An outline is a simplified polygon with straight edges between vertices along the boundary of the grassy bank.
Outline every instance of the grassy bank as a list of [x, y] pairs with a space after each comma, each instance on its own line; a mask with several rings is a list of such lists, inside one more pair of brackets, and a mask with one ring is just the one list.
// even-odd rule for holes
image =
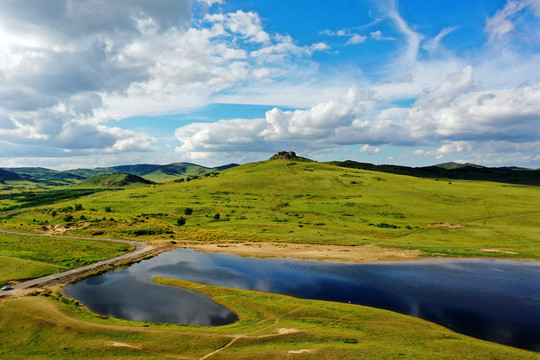
[[130, 246], [125, 244], [100, 241], [68, 239], [14, 235], [8, 234], [0, 234], [0, 285], [10, 280], [22, 280], [34, 278], [82, 266], [119, 255], [130, 250]]
[[[0, 224], [8, 228], [35, 231], [54, 231], [39, 224], [62, 227], [69, 222], [68, 233], [134, 239], [184, 239], [207, 242], [218, 242], [226, 240], [352, 245], [374, 244], [385, 247], [422, 250], [427, 256], [487, 256], [491, 257], [540, 259], [539, 235], [537, 230], [540, 226], [540, 188], [533, 186], [500, 184], [491, 182], [439, 179], [428, 179], [338, 167], [319, 163], [276, 160], [248, 164], [224, 171], [218, 175], [180, 183], [171, 183], [97, 194], [23, 213]], [[185, 224], [178, 226], [178, 218], [184, 218]], [[75, 209], [75, 203], [81, 203], [83, 210]]]
[[127, 359], [200, 358], [229, 345], [208, 358], [215, 359], [372, 359], [399, 358], [420, 359], [538, 359], [537, 354], [471, 338], [422, 320], [382, 310], [353, 305], [298, 299], [287, 296], [209, 286], [172, 279], [156, 278], [159, 283], [183, 287], [211, 295], [215, 300], [234, 310], [239, 315], [239, 322], [230, 325], [212, 328], [191, 326], [139, 323], [106, 318], [91, 314], [75, 302], [53, 296], [46, 297], [40, 296], [5, 300], [0, 307], [0, 357], [14, 359], [104, 359]]

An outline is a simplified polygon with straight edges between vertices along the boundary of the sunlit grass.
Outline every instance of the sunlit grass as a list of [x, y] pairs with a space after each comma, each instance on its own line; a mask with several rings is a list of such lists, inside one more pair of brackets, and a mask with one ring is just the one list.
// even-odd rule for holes
[[[320, 244], [358, 245], [373, 244], [389, 247], [423, 250], [426, 255], [447, 256], [480, 256], [540, 259], [539, 234], [537, 230], [540, 226], [540, 188], [532, 186], [519, 186], [477, 181], [427, 179], [350, 169], [312, 162], [295, 162], [278, 160], [249, 164], [224, 171], [218, 175], [181, 183], [170, 183], [98, 194], [21, 214], [0, 225], [14, 229], [41, 231], [34, 221], [55, 225], [67, 223], [63, 218], [68, 213], [74, 216], [73, 223], [81, 223], [80, 216], [84, 216], [88, 225], [81, 228], [72, 228], [69, 232], [78, 234], [140, 239], [166, 239], [213, 242], [227, 240], [289, 242]], [[85, 208], [81, 211], [61, 211], [80, 202]], [[175, 224], [180, 216], [186, 218], [186, 224], [180, 227]], [[449, 223], [460, 227], [447, 227], [431, 224]], [[184, 209], [193, 208], [192, 214], [184, 215]], [[499, 250], [499, 252], [486, 252], [481, 249]], [[108, 206], [112, 212], [105, 211]]]

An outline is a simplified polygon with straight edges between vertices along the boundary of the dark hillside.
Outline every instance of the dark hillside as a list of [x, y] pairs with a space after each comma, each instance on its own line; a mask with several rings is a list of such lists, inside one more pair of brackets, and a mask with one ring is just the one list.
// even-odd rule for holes
[[5, 181], [12, 180], [24, 180], [21, 176], [13, 172], [8, 171], [0, 169], [0, 183], [4, 183]]
[[503, 167], [493, 168], [470, 164], [445, 163], [443, 164], [425, 167], [411, 167], [392, 165], [376, 165], [368, 163], [364, 163], [349, 160], [345, 161], [339, 161], [327, 162], [330, 164], [342, 167], [375, 171], [401, 175], [405, 175], [424, 178], [436, 178], [489, 181], [513, 184], [531, 185], [540, 186], [540, 170], [511, 167]]

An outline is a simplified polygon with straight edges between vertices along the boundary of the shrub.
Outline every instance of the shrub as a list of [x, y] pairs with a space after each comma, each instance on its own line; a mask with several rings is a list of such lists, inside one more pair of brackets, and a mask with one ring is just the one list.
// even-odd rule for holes
[[74, 217], [70, 214], [68, 214], [64, 216], [63, 219], [65, 222], [69, 222], [73, 221]]
[[218, 213], [214, 214], [213, 218], [216, 220], [219, 220], [220, 219], [220, 215], [221, 214]]
[[181, 226], [185, 225], [186, 221], [187, 220], [183, 217], [179, 217], [181, 218], [178, 218], [176, 224], [177, 222], [177, 226]]
[[106, 206], [104, 210], [106, 211], [104, 212], [108, 212], [108, 213], [112, 211], [110, 206]]
[[84, 209], [83, 208], [82, 204], [75, 204], [74, 208], [76, 211], [80, 211]]
[[193, 213], [193, 209], [188, 207], [188, 208], [185, 209], [184, 212], [185, 215], [191, 215]]
[[58, 214], [57, 213], [54, 209], [51, 213], [51, 216], [54, 217]]

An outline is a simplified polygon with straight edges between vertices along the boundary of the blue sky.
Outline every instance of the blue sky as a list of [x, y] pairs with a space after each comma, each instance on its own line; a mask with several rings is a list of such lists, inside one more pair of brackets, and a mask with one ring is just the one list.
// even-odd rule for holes
[[207, 165], [264, 160], [279, 150], [291, 150], [320, 161], [353, 159], [360, 161], [420, 166], [449, 161], [470, 162], [491, 166], [513, 165], [540, 168], [540, 0], [489, 0], [449, 1], [363, 0], [309, 1], [163, 0], [159, 2], [119, 0], [112, 3], [102, 0], [0, 1], [0, 167], [21, 166], [42, 166], [60, 169], [138, 163], [164, 163], [187, 161]]

